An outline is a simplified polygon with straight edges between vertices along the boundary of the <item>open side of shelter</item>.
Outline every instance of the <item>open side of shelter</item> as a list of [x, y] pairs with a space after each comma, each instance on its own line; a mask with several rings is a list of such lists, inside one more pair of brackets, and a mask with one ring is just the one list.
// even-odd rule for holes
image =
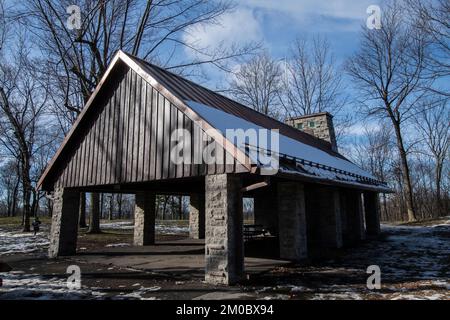
[[[331, 144], [241, 105], [236, 102], [162, 69], [119, 51], [113, 59], [103, 78], [38, 183], [39, 188], [53, 194], [54, 205], [49, 253], [50, 257], [76, 254], [80, 192], [135, 193], [134, 244], [138, 246], [153, 244], [155, 240], [155, 203], [156, 193], [190, 195], [190, 236], [197, 239], [205, 238], [205, 280], [215, 284], [232, 284], [244, 278], [244, 256], [243, 197], [253, 197], [254, 203], [255, 225], [261, 225], [278, 239], [280, 258], [293, 261], [303, 261], [326, 250], [334, 250], [359, 241], [368, 236], [376, 236], [380, 230], [378, 193], [390, 191], [388, 187], [338, 153]], [[225, 129], [263, 128], [280, 132], [280, 150], [265, 149], [264, 153], [277, 156], [279, 166], [271, 175], [264, 175], [265, 166], [254, 159], [248, 145], [240, 145], [226, 136]], [[172, 137], [177, 130], [183, 130], [189, 138], [182, 140], [183, 153], [180, 161], [173, 158], [173, 150], [181, 143]], [[254, 149], [263, 150], [258, 142]]]

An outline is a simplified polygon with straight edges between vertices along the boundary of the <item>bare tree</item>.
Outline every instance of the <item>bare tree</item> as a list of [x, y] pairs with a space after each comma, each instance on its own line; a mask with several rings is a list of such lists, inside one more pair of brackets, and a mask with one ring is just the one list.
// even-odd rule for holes
[[0, 141], [2, 145], [19, 163], [22, 189], [22, 199], [24, 222], [24, 231], [30, 231], [30, 217], [32, 210], [31, 198], [36, 199], [35, 191], [32, 181], [32, 166], [33, 156], [36, 150], [36, 135], [47, 99], [47, 88], [43, 88], [41, 82], [36, 80], [34, 62], [29, 59], [28, 53], [24, 47], [20, 46], [14, 56], [14, 62], [4, 60], [0, 62]]
[[[228, 61], [252, 52], [259, 46], [255, 44], [250, 44], [239, 47], [223, 48], [202, 48], [184, 41], [182, 35], [194, 26], [216, 23], [222, 14], [232, 11], [233, 6], [230, 1], [180, 0], [149, 0], [145, 1], [131, 0], [122, 1], [116, 0], [84, 0], [77, 3], [83, 17], [78, 29], [73, 30], [69, 27], [67, 10], [74, 2], [69, 0], [31, 0], [24, 4], [23, 9], [26, 25], [30, 26], [36, 41], [43, 53], [43, 73], [51, 75], [52, 84], [51, 98], [63, 132], [67, 131], [99, 82], [116, 51], [120, 49], [139, 57], [159, 64], [169, 69], [181, 72], [195, 66], [199, 66], [208, 63], [224, 70]], [[180, 50], [192, 50], [198, 58], [187, 60], [173, 59]], [[90, 198], [91, 202], [98, 198]]]
[[282, 85], [282, 72], [278, 62], [274, 60], [266, 52], [255, 57], [245, 64], [241, 65], [229, 85], [229, 90], [232, 96], [245, 105], [257, 111], [275, 118], [280, 118], [279, 105], [279, 97]]
[[[80, 29], [71, 31], [67, 24], [68, 16], [65, 10], [74, 3], [69, 0], [31, 0], [25, 6], [25, 10], [32, 13], [27, 20], [33, 28], [38, 43], [46, 55], [49, 68], [45, 72], [53, 72], [56, 87], [63, 88], [64, 106], [71, 111], [78, 113], [99, 81], [116, 51], [120, 49], [139, 57], [159, 64], [169, 69], [183, 70], [189, 67], [205, 64], [212, 64], [222, 69], [230, 59], [253, 52], [257, 45], [251, 44], [230, 48], [202, 48], [184, 41], [182, 35], [194, 26], [216, 23], [221, 16], [234, 8], [230, 1], [180, 0], [139, 1], [135, 0], [120, 1], [114, 0], [85, 0], [77, 3], [81, 10], [82, 18]], [[191, 58], [191, 60], [175, 59], [179, 50], [190, 50], [204, 59]]]
[[[37, 126], [35, 134], [34, 150], [32, 155], [31, 176], [32, 185], [36, 186], [48, 163], [56, 151], [57, 147], [55, 140], [57, 141], [59, 134], [58, 126], [55, 126], [54, 121], [55, 117], [49, 114], [44, 111], [40, 117], [39, 125]], [[33, 187], [31, 208], [34, 215], [38, 215], [41, 202], [43, 201], [48, 202], [44, 192], [40, 192]], [[44, 91], [46, 87], [42, 87]]]
[[309, 41], [303, 38], [297, 38], [291, 49], [291, 58], [286, 67], [287, 76], [284, 79], [284, 84], [286, 91], [283, 97], [282, 102], [287, 115], [291, 117], [327, 111], [333, 114], [339, 113], [346, 104], [346, 98], [343, 94], [342, 87], [342, 78], [335, 68], [335, 61], [330, 49], [329, 42], [324, 38], [316, 37]]
[[6, 194], [6, 204], [7, 216], [10, 217], [15, 216], [18, 202], [19, 191], [20, 181], [20, 177], [18, 173], [18, 165], [16, 161], [10, 160], [3, 165], [0, 170], [0, 183], [3, 189]]
[[427, 45], [426, 35], [418, 33], [405, 14], [404, 8], [397, 2], [391, 2], [384, 5], [382, 17], [382, 28], [378, 30], [363, 29], [361, 44], [357, 53], [348, 60], [346, 69], [360, 91], [361, 97], [359, 102], [368, 116], [372, 116], [390, 119], [396, 138], [396, 143], [399, 155], [408, 215], [410, 221], [416, 220], [413, 199], [413, 192], [407, 150], [405, 145], [403, 129], [406, 122], [411, 116], [411, 111], [414, 105], [425, 95], [424, 88], [429, 87], [430, 79], [426, 76], [425, 61]]
[[450, 112], [448, 106], [448, 101], [444, 102], [439, 102], [435, 107], [433, 102], [427, 104], [415, 115], [415, 121], [416, 127], [422, 138], [429, 155], [434, 159], [434, 176], [436, 199], [438, 214], [443, 214], [442, 191], [442, 184], [444, 164], [449, 155], [448, 154], [450, 146]]
[[[430, 44], [432, 48], [429, 53], [427, 63], [428, 69], [429, 67], [435, 76], [444, 77], [444, 82], [446, 77], [450, 76], [450, 63], [448, 58], [450, 55], [450, 2], [447, 0], [406, 0], [408, 5], [409, 12], [416, 19], [417, 27], [422, 32], [426, 32], [429, 36]], [[437, 92], [449, 96], [450, 94], [448, 87], [435, 90]]]
[[[354, 154], [355, 160], [361, 167], [372, 173], [375, 177], [381, 181], [389, 181], [391, 178], [393, 162], [392, 161], [395, 157], [392, 147], [393, 142], [392, 139], [392, 131], [389, 125], [382, 122], [380, 125], [379, 129], [373, 130], [366, 129], [360, 143], [356, 145]], [[386, 194], [382, 194], [383, 219], [389, 220], [389, 214], [387, 206], [387, 201]]]

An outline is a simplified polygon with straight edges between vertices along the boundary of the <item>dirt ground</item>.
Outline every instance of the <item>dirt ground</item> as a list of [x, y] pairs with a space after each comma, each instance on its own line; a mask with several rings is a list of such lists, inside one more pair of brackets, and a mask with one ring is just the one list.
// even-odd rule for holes
[[[343, 250], [336, 258], [300, 266], [291, 264], [269, 268], [261, 273], [253, 273], [241, 285], [232, 287], [212, 286], [203, 282], [203, 273], [196, 270], [189, 272], [163, 271], [140, 267], [139, 264], [129, 267], [127, 261], [131, 261], [130, 256], [124, 255], [119, 264], [109, 259], [98, 258], [99, 254], [131, 250], [132, 234], [132, 221], [102, 222], [103, 233], [99, 235], [89, 235], [82, 229], [79, 236], [77, 256], [53, 260], [46, 257], [49, 222], [44, 220], [42, 232], [36, 236], [21, 233], [15, 221], [0, 219], [0, 262], [8, 264], [13, 270], [9, 272], [1, 272], [0, 299], [352, 299], [441, 299], [450, 300], [450, 217], [438, 221], [431, 221], [417, 225], [384, 225], [382, 235], [376, 240], [366, 241], [357, 247]], [[170, 242], [185, 239], [187, 235], [186, 222], [165, 222], [157, 225], [157, 242]], [[82, 271], [81, 289], [67, 288], [67, 267], [71, 265], [78, 265]], [[367, 268], [370, 264], [379, 266], [381, 273], [381, 289], [369, 290], [366, 283], [368, 277]], [[142, 251], [140, 259], [146, 259], [146, 253]]]

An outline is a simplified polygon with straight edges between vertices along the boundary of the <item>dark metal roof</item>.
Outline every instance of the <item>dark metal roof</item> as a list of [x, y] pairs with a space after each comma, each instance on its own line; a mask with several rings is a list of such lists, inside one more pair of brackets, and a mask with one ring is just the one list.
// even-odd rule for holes
[[132, 57], [139, 66], [147, 72], [180, 99], [186, 101], [194, 101], [228, 113], [267, 129], [278, 129], [281, 134], [311, 146], [317, 148], [334, 156], [346, 159], [344, 156], [332, 150], [330, 143], [302, 131], [243, 105], [229, 98], [215, 92], [157, 66], [135, 57]]

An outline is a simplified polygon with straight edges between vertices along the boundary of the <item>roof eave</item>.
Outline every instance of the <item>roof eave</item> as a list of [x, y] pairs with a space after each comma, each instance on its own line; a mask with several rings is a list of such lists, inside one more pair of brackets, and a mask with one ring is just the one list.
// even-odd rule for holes
[[378, 185], [372, 185], [354, 182], [346, 181], [339, 181], [317, 176], [307, 175], [299, 173], [295, 173], [283, 172], [280, 169], [276, 174], [277, 177], [293, 180], [301, 181], [333, 186], [342, 187], [361, 190], [370, 191], [381, 193], [393, 193], [394, 191], [390, 188]]

